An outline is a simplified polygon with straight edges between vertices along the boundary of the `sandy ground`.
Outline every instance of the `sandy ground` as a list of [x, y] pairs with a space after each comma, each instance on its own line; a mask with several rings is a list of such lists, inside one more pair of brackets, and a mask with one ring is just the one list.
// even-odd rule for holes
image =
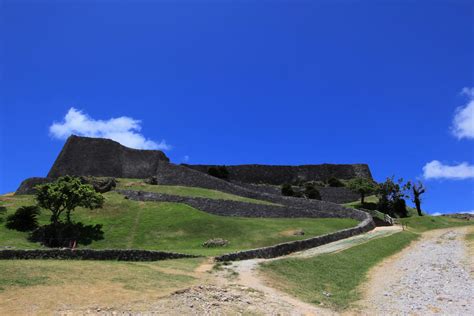
[[364, 285], [365, 291], [365, 299], [359, 302], [358, 313], [374, 315], [474, 315], [474, 294], [473, 259], [468, 253], [464, 237], [470, 227], [463, 228], [436, 230], [425, 233], [422, 239], [401, 252], [385, 261], [372, 270], [369, 276], [369, 282]]

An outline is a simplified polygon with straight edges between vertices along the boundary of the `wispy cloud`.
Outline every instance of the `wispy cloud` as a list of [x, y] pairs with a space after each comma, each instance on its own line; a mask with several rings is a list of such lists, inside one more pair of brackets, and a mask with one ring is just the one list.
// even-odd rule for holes
[[444, 164], [437, 160], [433, 160], [425, 165], [423, 168], [423, 175], [425, 179], [449, 179], [460, 180], [465, 179], [474, 178], [474, 165], [471, 165], [466, 162], [454, 165], [448, 165]]
[[453, 119], [452, 130], [453, 135], [459, 139], [465, 138], [470, 139], [474, 139], [474, 87], [469, 88], [465, 88], [462, 90], [462, 94], [468, 96], [468, 102], [463, 106], [457, 108]]
[[97, 120], [90, 117], [81, 111], [71, 107], [61, 122], [55, 122], [50, 126], [49, 130], [52, 137], [60, 139], [65, 139], [72, 134], [91, 137], [106, 138], [114, 140], [128, 147], [138, 149], [147, 149], [170, 150], [171, 146], [167, 144], [165, 140], [158, 142], [145, 138], [141, 133], [141, 121], [125, 116], [103, 120]]

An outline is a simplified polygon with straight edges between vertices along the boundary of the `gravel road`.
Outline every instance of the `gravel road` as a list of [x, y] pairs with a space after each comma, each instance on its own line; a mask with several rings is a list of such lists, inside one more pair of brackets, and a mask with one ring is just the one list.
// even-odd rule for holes
[[397, 255], [391, 258], [373, 270], [366, 285], [366, 299], [359, 304], [361, 314], [384, 315], [474, 315], [474, 281], [472, 267], [473, 258], [468, 255], [464, 239], [467, 228], [457, 228], [459, 229], [437, 230], [424, 234], [422, 239]]

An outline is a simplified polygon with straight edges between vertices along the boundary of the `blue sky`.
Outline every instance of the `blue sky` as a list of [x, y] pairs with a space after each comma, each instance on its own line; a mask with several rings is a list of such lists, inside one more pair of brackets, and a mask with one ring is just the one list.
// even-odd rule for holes
[[368, 163], [375, 178], [379, 181], [392, 174], [407, 179], [423, 178], [423, 167], [427, 165], [429, 179], [423, 179], [428, 189], [423, 206], [430, 212], [474, 211], [474, 143], [472, 113], [474, 106], [474, 13], [473, 1], [137, 1], [23, 1], [2, 0], [0, 4], [1, 74], [0, 97], [0, 193], [14, 191], [23, 179], [32, 176], [45, 176], [70, 131], [87, 135], [112, 136], [136, 147], [164, 148], [173, 162], [233, 164], [250, 163], [279, 164], [336, 163]]

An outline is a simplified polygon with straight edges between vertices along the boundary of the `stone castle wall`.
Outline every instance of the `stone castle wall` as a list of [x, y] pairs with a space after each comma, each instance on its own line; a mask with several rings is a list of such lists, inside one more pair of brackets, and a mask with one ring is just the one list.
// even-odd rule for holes
[[[251, 164], [249, 165], [230, 165], [225, 167], [229, 173], [229, 180], [244, 183], [280, 185], [286, 183], [291, 183], [291, 184], [310, 181], [324, 181], [332, 177], [340, 179], [351, 179], [357, 177], [362, 177], [372, 179], [370, 170], [367, 164], [331, 164], [309, 165], [292, 166], [276, 165], [265, 165]], [[210, 167], [217, 167], [214, 165], [191, 165], [185, 164], [184, 166], [206, 173]]]
[[154, 150], [139, 150], [128, 148], [114, 141], [108, 139], [81, 137], [73, 135], [69, 137], [51, 169], [48, 174], [48, 178], [54, 178], [66, 175], [87, 176], [97, 176], [127, 178], [146, 178], [156, 173], [157, 166], [163, 162], [170, 161], [162, 151]]

